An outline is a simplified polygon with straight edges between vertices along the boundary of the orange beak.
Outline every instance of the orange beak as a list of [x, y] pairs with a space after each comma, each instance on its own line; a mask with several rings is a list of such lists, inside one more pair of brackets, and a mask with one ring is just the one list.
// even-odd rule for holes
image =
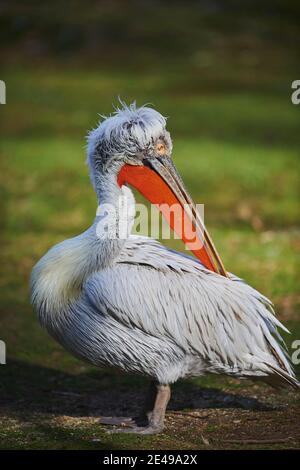
[[126, 182], [135, 188], [146, 198], [153, 204], [157, 206], [160, 211], [166, 219], [170, 226], [206, 268], [227, 277], [225, 269], [222, 262], [198, 212], [195, 205], [184, 186], [182, 180], [170, 158], [166, 157], [160, 158], [147, 158], [143, 160], [144, 166], [138, 166], [125, 164], [121, 169], [118, 175], [118, 183], [120, 187]]

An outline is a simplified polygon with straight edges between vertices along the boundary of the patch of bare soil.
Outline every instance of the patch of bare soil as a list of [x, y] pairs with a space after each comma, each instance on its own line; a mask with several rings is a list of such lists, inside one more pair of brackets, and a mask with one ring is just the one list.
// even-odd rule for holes
[[[192, 382], [188, 382], [175, 385], [166, 418], [166, 429], [161, 435], [145, 437], [128, 435], [108, 435], [104, 426], [100, 425], [99, 416], [137, 416], [142, 406], [147, 388], [147, 383], [125, 381], [119, 377], [103, 376], [99, 380], [84, 374], [75, 377], [67, 374], [43, 368], [24, 372], [12, 389], [19, 387], [20, 394], [2, 393], [0, 404], [0, 448], [48, 448], [165, 449], [289, 449], [300, 448], [300, 406], [298, 394], [294, 392], [277, 392], [267, 386], [231, 380], [219, 382], [223, 389], [211, 388], [202, 388]], [[33, 384], [26, 381], [28, 374], [40, 379]], [[80, 384], [86, 384], [83, 388]]]

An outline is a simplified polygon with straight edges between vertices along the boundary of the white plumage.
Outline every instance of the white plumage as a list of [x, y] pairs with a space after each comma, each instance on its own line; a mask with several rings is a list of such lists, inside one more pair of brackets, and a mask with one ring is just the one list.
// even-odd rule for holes
[[[196, 259], [167, 249], [152, 239], [130, 235], [133, 219], [125, 217], [118, 203], [120, 196], [128, 198], [129, 206], [135, 201], [131, 192], [126, 186], [118, 187], [116, 176], [123, 164], [142, 165], [141, 153], [154, 157], [156, 139], [164, 139], [169, 158], [171, 151], [171, 140], [165, 129], [165, 119], [153, 109], [132, 107], [122, 109], [106, 120], [89, 135], [88, 156], [92, 181], [101, 203], [108, 202], [117, 209], [117, 222], [121, 219], [129, 235], [123, 239], [97, 233], [100, 215], [86, 232], [51, 249], [36, 265], [32, 274], [32, 299], [42, 324], [50, 334], [75, 355], [97, 365], [107, 365], [147, 376], [164, 386], [181, 378], [209, 373], [222, 373], [238, 377], [259, 378], [275, 385], [290, 385], [299, 388], [277, 328], [285, 329], [275, 317], [271, 302], [258, 292], [233, 275], [222, 276], [207, 269]], [[156, 432], [162, 428], [163, 415], [158, 415], [156, 403], [145, 432]], [[166, 403], [168, 399], [165, 389], [159, 389]]]

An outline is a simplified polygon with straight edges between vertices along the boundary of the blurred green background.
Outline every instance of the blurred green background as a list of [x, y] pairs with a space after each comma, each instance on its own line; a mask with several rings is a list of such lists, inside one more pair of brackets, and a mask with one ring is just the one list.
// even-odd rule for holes
[[[300, 78], [299, 61], [299, 1], [160, 1], [156, 0], [63, 2], [53, 0], [43, 3], [36, 1], [21, 2], [3, 1], [0, 10], [1, 76], [7, 86], [7, 104], [1, 106], [1, 221], [0, 338], [7, 344], [8, 364], [0, 368], [3, 403], [34, 397], [44, 404], [41, 390], [51, 389], [51, 369], [72, 374], [63, 386], [80, 387], [77, 377], [81, 374], [100, 385], [106, 376], [106, 387], [118, 380], [114, 374], [94, 377], [94, 369], [70, 357], [40, 329], [28, 299], [28, 280], [33, 265], [53, 244], [84, 231], [95, 216], [96, 202], [85, 164], [85, 137], [88, 130], [95, 126], [100, 114], [109, 114], [120, 96], [125, 102], [150, 103], [168, 118], [168, 128], [173, 136], [175, 162], [195, 201], [205, 204], [205, 220], [227, 268], [245, 279], [273, 300], [279, 317], [292, 329], [292, 336], [286, 338], [289, 348], [293, 340], [300, 337], [299, 308], [299, 185], [300, 107], [291, 103], [291, 82]], [[28, 443], [22, 430], [11, 433], [10, 424], [2, 428], [4, 446], [22, 447], [39, 446], [39, 438]], [[40, 438], [46, 447], [56, 447], [54, 436]], [[224, 382], [215, 381], [213, 386], [222, 387]], [[14, 413], [10, 410], [5, 419], [9, 421]]]

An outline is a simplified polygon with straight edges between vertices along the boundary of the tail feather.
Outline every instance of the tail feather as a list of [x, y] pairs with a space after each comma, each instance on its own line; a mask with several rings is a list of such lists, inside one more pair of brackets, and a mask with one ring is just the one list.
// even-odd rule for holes
[[265, 381], [276, 387], [283, 387], [290, 386], [296, 390], [300, 390], [300, 382], [293, 376], [283, 370], [276, 367], [271, 364], [266, 364], [268, 368], [272, 370], [273, 374], [267, 377]]

